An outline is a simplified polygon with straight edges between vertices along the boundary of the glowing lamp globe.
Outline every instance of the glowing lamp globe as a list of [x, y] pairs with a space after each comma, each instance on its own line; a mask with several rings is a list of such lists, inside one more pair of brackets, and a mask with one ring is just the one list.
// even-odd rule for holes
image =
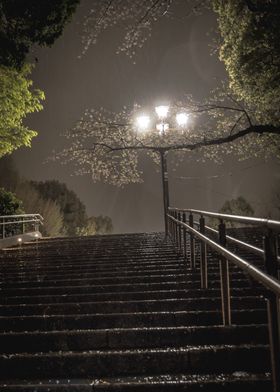
[[185, 113], [178, 113], [176, 116], [176, 120], [178, 125], [181, 126], [183, 126], [187, 124], [188, 120], [188, 115]]
[[157, 106], [155, 109], [156, 112], [159, 118], [164, 119], [162, 118], [166, 118], [169, 110], [169, 106], [160, 105], [162, 106]]
[[144, 115], [137, 117], [137, 124], [138, 128], [142, 130], [146, 130], [148, 127], [150, 122], [150, 118], [148, 116]]

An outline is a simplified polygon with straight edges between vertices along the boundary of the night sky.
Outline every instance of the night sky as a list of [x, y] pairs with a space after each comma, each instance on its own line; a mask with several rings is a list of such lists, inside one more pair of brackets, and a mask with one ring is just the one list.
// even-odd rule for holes
[[[211, 44], [216, 26], [214, 15], [209, 12], [196, 16], [184, 17], [180, 8], [174, 9], [173, 19], [164, 19], [154, 28], [152, 36], [135, 58], [136, 64], [125, 55], [115, 55], [122, 29], [118, 27], [109, 30], [100, 36], [97, 45], [91, 47], [84, 57], [78, 58], [82, 51], [81, 35], [82, 31], [80, 22], [90, 7], [90, 1], [84, 0], [71, 22], [66, 28], [63, 34], [52, 47], [35, 49], [30, 55], [30, 62], [37, 56], [38, 62], [33, 73], [34, 84], [45, 92], [46, 98], [43, 111], [28, 117], [27, 124], [39, 131], [39, 136], [33, 140], [31, 149], [23, 148], [12, 154], [22, 175], [26, 178], [36, 180], [56, 179], [65, 183], [76, 192], [80, 199], [86, 204], [88, 215], [108, 215], [113, 219], [114, 233], [125, 232], [158, 231], [163, 229], [162, 200], [160, 174], [148, 158], [143, 159], [144, 183], [118, 188], [100, 183], [93, 183], [90, 177], [82, 177], [72, 176], [73, 168], [55, 163], [44, 163], [54, 149], [58, 151], [62, 149], [65, 141], [61, 134], [73, 126], [79, 119], [87, 108], [103, 108], [119, 111], [123, 105], [131, 106], [135, 103], [152, 108], [163, 100], [171, 102], [183, 98], [185, 94], [192, 94], [200, 100], [226, 76], [223, 65], [219, 60], [217, 54], [211, 54]], [[273, 190], [279, 187], [279, 164], [273, 161], [268, 163], [254, 160], [236, 162], [235, 158], [228, 158], [222, 166], [209, 161], [205, 164], [186, 159], [174, 172], [174, 166], [169, 162], [171, 205], [180, 207], [206, 209], [216, 211], [221, 207], [225, 200], [244, 195], [252, 205], [258, 215], [267, 215], [272, 207]], [[210, 178], [217, 174], [219, 178]]]

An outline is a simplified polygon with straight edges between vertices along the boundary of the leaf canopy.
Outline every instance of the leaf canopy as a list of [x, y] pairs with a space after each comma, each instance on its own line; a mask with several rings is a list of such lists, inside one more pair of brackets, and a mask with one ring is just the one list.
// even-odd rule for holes
[[24, 125], [23, 121], [26, 116], [30, 113], [39, 111], [43, 109], [41, 101], [45, 99], [43, 91], [31, 88], [33, 83], [29, 78], [32, 68], [31, 64], [26, 64], [20, 71], [4, 66], [0, 66], [0, 157], [10, 153], [21, 146], [30, 146], [32, 138], [36, 136], [37, 132]]

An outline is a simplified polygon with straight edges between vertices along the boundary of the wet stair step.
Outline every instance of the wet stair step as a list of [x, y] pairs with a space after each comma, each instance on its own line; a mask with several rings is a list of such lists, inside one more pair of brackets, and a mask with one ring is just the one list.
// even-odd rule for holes
[[195, 375], [180, 374], [176, 375], [171, 374], [148, 376], [136, 376], [117, 378], [102, 378], [75, 380], [63, 379], [35, 380], [32, 382], [6, 384], [2, 391], [11, 392], [34, 392], [34, 390], [41, 392], [92, 392], [96, 391], [129, 392], [133, 391], [140, 392], [175, 392], [179, 391], [196, 392], [206, 391], [209, 392], [249, 392], [268, 391], [271, 387], [271, 383], [269, 375], [258, 374], [246, 372], [236, 372], [232, 373]]
[[[220, 289], [198, 289], [178, 290], [174, 289], [162, 290], [133, 291], [135, 292], [127, 291], [113, 292], [74, 294], [69, 293], [58, 296], [52, 296], [48, 294], [43, 295], [17, 296], [18, 295], [10, 296], [0, 297], [0, 304], [28, 304], [70, 302], [98, 301], [129, 300], [161, 299], [180, 298], [199, 298], [203, 297], [205, 298], [220, 297]], [[231, 293], [232, 297], [241, 297], [254, 296], [257, 298], [266, 294], [264, 291], [250, 288], [232, 288]]]
[[[256, 372], [267, 371], [269, 367], [269, 351], [267, 345], [216, 345], [204, 346], [188, 346], [177, 348], [162, 348], [127, 350], [106, 350], [75, 352], [58, 352], [27, 354], [12, 354], [0, 355], [0, 378], [14, 377], [15, 368], [19, 377], [37, 377], [41, 375], [54, 378], [65, 377], [100, 377], [109, 376], [162, 374], [170, 372], [175, 372], [192, 374], [198, 372], [204, 373], [213, 372], [231, 372], [236, 371], [236, 363], [242, 371]], [[261, 357], [262, 361], [257, 360]]]
[[[31, 305], [27, 304], [15, 305], [0, 305], [0, 316], [31, 315], [67, 314], [105, 313], [119, 313], [159, 311], [183, 311], [200, 309], [200, 311], [205, 310], [221, 310], [221, 299], [214, 297], [210, 298], [206, 297], [200, 298], [181, 298], [165, 299], [147, 300], [143, 301], [139, 300], [119, 301], [88, 302], [70, 303], [54, 303]], [[264, 309], [266, 305], [263, 299], [252, 296], [250, 297], [233, 297], [231, 302], [233, 309], [242, 309], [247, 308]], [[61, 302], [64, 299], [60, 298]]]
[[0, 345], [2, 353], [18, 353], [23, 352], [27, 353], [55, 351], [75, 351], [99, 349], [142, 348], [169, 347], [179, 347], [183, 345], [197, 345], [248, 344], [268, 344], [268, 335], [266, 325], [254, 325], [234, 325], [229, 327], [217, 326], [195, 326], [187, 327], [151, 328], [111, 329], [89, 330], [75, 330], [49, 331], [45, 332], [39, 331], [14, 333], [16, 332], [0, 333]]
[[[167, 326], [211, 325], [215, 325], [222, 322], [222, 318], [221, 311], [203, 311], [198, 310], [194, 311], [162, 312], [117, 313], [109, 314], [54, 315], [28, 316], [0, 317], [0, 331], [11, 331], [40, 330], [44, 331], [49, 330], [80, 329], [95, 329], [115, 327], [123, 328], [144, 327], [152, 326], [156, 327]], [[240, 324], [246, 324], [250, 323], [261, 324], [266, 323], [267, 319], [266, 311], [261, 309], [251, 309], [249, 310], [238, 310], [232, 312], [232, 317], [233, 323]]]

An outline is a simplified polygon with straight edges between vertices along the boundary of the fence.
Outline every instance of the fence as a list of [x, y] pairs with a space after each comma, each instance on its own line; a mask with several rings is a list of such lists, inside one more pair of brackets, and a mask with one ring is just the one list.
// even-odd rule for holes
[[12, 215], [0, 216], [0, 220], [1, 238], [3, 239], [14, 236], [19, 234], [23, 234], [29, 231], [39, 231], [41, 225], [43, 225], [43, 217], [39, 214], [22, 214], [20, 215]]
[[[231, 262], [243, 270], [254, 280], [258, 282], [267, 289], [267, 303], [269, 334], [272, 370], [272, 379], [274, 391], [280, 391], [280, 331], [279, 308], [280, 290], [279, 273], [278, 240], [278, 235], [280, 231], [280, 222], [273, 220], [240, 216], [229, 215], [191, 209], [187, 209], [169, 208], [167, 216], [168, 222], [168, 232], [176, 247], [187, 256], [188, 245], [187, 236], [189, 236], [190, 258], [190, 269], [196, 269], [195, 248], [195, 241], [198, 240], [200, 248], [200, 262], [201, 288], [208, 289], [207, 246], [218, 253], [219, 261], [222, 307], [223, 321], [224, 325], [231, 325], [230, 275], [229, 274], [229, 262]], [[257, 247], [227, 235], [226, 228], [227, 221], [262, 228], [264, 232], [264, 238], [263, 249]], [[265, 272], [227, 249], [227, 242], [234, 243], [264, 258]], [[218, 231], [206, 225], [205, 217], [218, 220]], [[199, 221], [194, 221], [194, 215], [199, 215]], [[214, 233], [218, 237], [216, 241], [212, 238]], [[212, 237], [208, 233], [212, 233]]]

